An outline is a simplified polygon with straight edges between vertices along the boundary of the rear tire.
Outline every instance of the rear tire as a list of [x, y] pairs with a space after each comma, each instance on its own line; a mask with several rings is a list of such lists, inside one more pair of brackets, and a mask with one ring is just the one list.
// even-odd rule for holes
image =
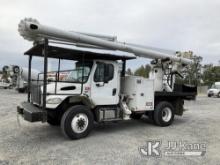
[[94, 122], [94, 118], [92, 113], [90, 109], [86, 106], [82, 105], [77, 105], [69, 108], [63, 115], [61, 121], [61, 129], [64, 135], [69, 138], [72, 139], [79, 139], [87, 136], [91, 131], [93, 127]]
[[156, 125], [163, 127], [171, 125], [174, 119], [174, 109], [171, 103], [164, 101], [162, 102], [161, 102], [157, 104], [155, 109], [154, 112], [154, 120]]

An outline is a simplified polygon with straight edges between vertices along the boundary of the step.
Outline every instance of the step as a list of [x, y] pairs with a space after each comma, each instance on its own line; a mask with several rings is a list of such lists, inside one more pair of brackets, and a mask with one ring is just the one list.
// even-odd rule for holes
[[32, 122], [43, 121], [45, 114], [46, 116], [46, 111], [43, 111], [42, 108], [38, 107], [31, 103], [27, 102], [22, 102], [20, 107], [19, 105], [17, 108], [17, 112], [24, 117], [24, 120], [26, 120], [30, 122]]

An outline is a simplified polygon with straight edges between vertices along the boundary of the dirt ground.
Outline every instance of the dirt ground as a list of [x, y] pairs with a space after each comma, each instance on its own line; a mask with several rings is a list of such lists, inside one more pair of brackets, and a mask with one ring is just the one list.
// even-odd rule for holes
[[[96, 125], [94, 129], [88, 137], [83, 139], [72, 141], [63, 136], [59, 127], [51, 126], [46, 123], [28, 123], [20, 117], [17, 121], [16, 107], [20, 102], [26, 100], [26, 94], [19, 94], [13, 90], [6, 90], [0, 89], [0, 164], [90, 164], [167, 164], [213, 164], [220, 164], [220, 98], [208, 98], [205, 96], [199, 96], [196, 101], [185, 102], [185, 106], [187, 110], [182, 117], [176, 116], [173, 124], [168, 127], [160, 127], [153, 125], [149, 119], [144, 117], [140, 120], [115, 123], [111, 123], [103, 125]], [[204, 156], [167, 156], [163, 154], [169, 141], [184, 141], [190, 143], [198, 143], [205, 144], [206, 151]], [[141, 154], [139, 148], [146, 145], [149, 140], [158, 140], [163, 144], [160, 146], [161, 156], [159, 157], [145, 156]]]

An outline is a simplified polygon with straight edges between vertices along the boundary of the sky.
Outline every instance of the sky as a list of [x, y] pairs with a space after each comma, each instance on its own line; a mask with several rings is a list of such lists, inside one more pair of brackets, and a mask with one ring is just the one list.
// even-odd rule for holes
[[[135, 0], [111, 0], [106, 1], [102, 0], [49, 0], [0, 0], [1, 3], [0, 8], [0, 68], [5, 65], [15, 64], [21, 66], [27, 66], [27, 58], [22, 54], [33, 45], [32, 43], [23, 39], [19, 34], [17, 30], [18, 24], [20, 20], [26, 17], [36, 18], [40, 23], [69, 31], [76, 31], [112, 35], [117, 36], [119, 41], [127, 42], [177, 51], [187, 51], [192, 50], [195, 54], [203, 57], [203, 64], [210, 63], [217, 64], [220, 59], [220, 0]], [[134, 69], [142, 65], [149, 63], [149, 60], [138, 58], [139, 59], [128, 62], [128, 67]], [[34, 65], [38, 68], [39, 59]]]

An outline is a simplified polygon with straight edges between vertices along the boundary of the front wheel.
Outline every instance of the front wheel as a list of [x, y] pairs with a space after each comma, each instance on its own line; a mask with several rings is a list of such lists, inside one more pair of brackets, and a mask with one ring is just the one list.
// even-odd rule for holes
[[173, 105], [168, 102], [165, 101], [158, 103], [154, 111], [154, 120], [157, 125], [162, 126], [162, 127], [171, 125], [174, 119], [174, 110]]
[[89, 134], [93, 127], [93, 121], [94, 123], [93, 115], [91, 111], [87, 106], [81, 105], [75, 105], [77, 106], [70, 107], [63, 115], [61, 121], [61, 127], [63, 134], [71, 139], [77, 139], [85, 137]]

